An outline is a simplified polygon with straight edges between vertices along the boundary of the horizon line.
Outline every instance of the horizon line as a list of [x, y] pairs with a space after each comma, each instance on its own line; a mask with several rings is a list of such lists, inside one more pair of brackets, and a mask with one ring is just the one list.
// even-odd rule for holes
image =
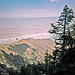
[[[24, 18], [20, 17], [23, 19], [34, 19], [45, 18], [58, 18], [58, 16], [53, 17], [55, 16], [51, 17], [29, 17], [31, 18], [27, 17], [29, 18], [25, 18], [23, 17]], [[6, 18], [8, 17], [4, 17], [0, 18], [1, 19], [19, 19], [21, 18], [10, 17]]]

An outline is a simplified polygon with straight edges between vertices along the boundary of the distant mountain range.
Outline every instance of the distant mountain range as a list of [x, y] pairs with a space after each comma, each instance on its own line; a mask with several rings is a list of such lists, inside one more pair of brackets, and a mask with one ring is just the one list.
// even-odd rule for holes
[[8, 44], [1, 44], [0, 47], [0, 63], [4, 64], [8, 67], [13, 67], [14, 69], [18, 68], [18, 69], [23, 66], [26, 66], [28, 64], [32, 64], [33, 62], [37, 64], [39, 60], [39, 62], [44, 62], [44, 57], [47, 49], [48, 50], [50, 54], [53, 50], [51, 50], [55, 48], [54, 47], [55, 44], [53, 39], [35, 39], [29, 38], [27, 39], [23, 39], [17, 42]]

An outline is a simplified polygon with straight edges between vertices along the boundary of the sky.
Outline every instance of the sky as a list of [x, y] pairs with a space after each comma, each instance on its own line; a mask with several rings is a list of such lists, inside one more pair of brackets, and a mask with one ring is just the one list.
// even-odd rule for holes
[[69, 8], [72, 8], [75, 12], [75, 0], [0, 0], [0, 18], [33, 18], [48, 17], [56, 17], [60, 16], [60, 15], [62, 11], [64, 6], [67, 4]]

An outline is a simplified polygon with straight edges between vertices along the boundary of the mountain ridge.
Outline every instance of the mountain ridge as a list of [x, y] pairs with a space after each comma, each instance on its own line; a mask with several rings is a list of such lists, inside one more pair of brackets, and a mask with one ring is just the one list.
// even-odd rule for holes
[[[3, 50], [9, 57], [10, 59], [10, 56], [12, 60], [11, 54], [12, 56], [13, 54], [13, 58], [15, 62], [16, 61], [19, 60], [16, 58], [17, 59], [15, 60], [15, 57], [19, 56], [18, 57], [21, 59], [19, 61], [23, 62], [22, 61], [24, 62], [25, 60], [26, 64], [30, 64], [35, 63], [37, 64], [39, 60], [39, 62], [44, 62], [44, 56], [46, 52], [47, 49], [49, 52], [49, 53], [53, 53], [52, 52], [54, 48], [55, 44], [53, 39], [37, 39], [29, 38], [27, 39], [23, 39], [13, 43], [6, 44], [2, 44], [0, 45], [0, 49], [1, 53]], [[0, 56], [2, 55], [2, 58], [1, 57], [0, 58], [1, 59], [0, 61], [1, 62], [4, 64], [1, 60], [3, 60], [2, 59], [4, 57], [5, 58], [6, 57], [4, 53], [4, 55], [3, 54], [0, 54]], [[2, 61], [5, 61], [8, 59], [5, 60], [5, 59]], [[15, 63], [12, 64], [14, 65]], [[15, 66], [17, 69], [16, 65]], [[23, 61], [22, 59], [23, 57]], [[9, 62], [9, 58], [8, 60]], [[9, 64], [11, 63], [7, 63]]]

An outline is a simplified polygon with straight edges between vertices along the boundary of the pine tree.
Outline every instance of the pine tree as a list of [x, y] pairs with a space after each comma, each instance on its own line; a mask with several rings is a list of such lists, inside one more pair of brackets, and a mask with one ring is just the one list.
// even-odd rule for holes
[[[75, 30], [74, 23], [73, 19], [74, 21], [73, 17], [74, 19], [74, 13], [72, 9], [69, 9], [67, 5], [65, 5], [65, 6], [62, 13], [61, 14], [61, 15], [56, 23], [51, 23], [52, 29], [49, 30], [50, 33], [54, 33], [54, 35], [57, 35], [55, 36], [59, 38], [55, 38], [56, 47], [55, 45], [56, 50], [60, 51], [61, 53], [59, 56], [62, 64], [62, 59], [66, 50], [66, 48], [70, 48], [69, 47], [68, 43], [69, 44], [71, 45], [72, 44], [71, 41], [72, 41], [71, 38], [72, 38], [70, 33], [72, 33], [72, 36], [75, 37], [75, 35], [73, 34], [75, 34], [74, 30]], [[74, 33], [73, 33], [73, 32], [74, 32]]]

